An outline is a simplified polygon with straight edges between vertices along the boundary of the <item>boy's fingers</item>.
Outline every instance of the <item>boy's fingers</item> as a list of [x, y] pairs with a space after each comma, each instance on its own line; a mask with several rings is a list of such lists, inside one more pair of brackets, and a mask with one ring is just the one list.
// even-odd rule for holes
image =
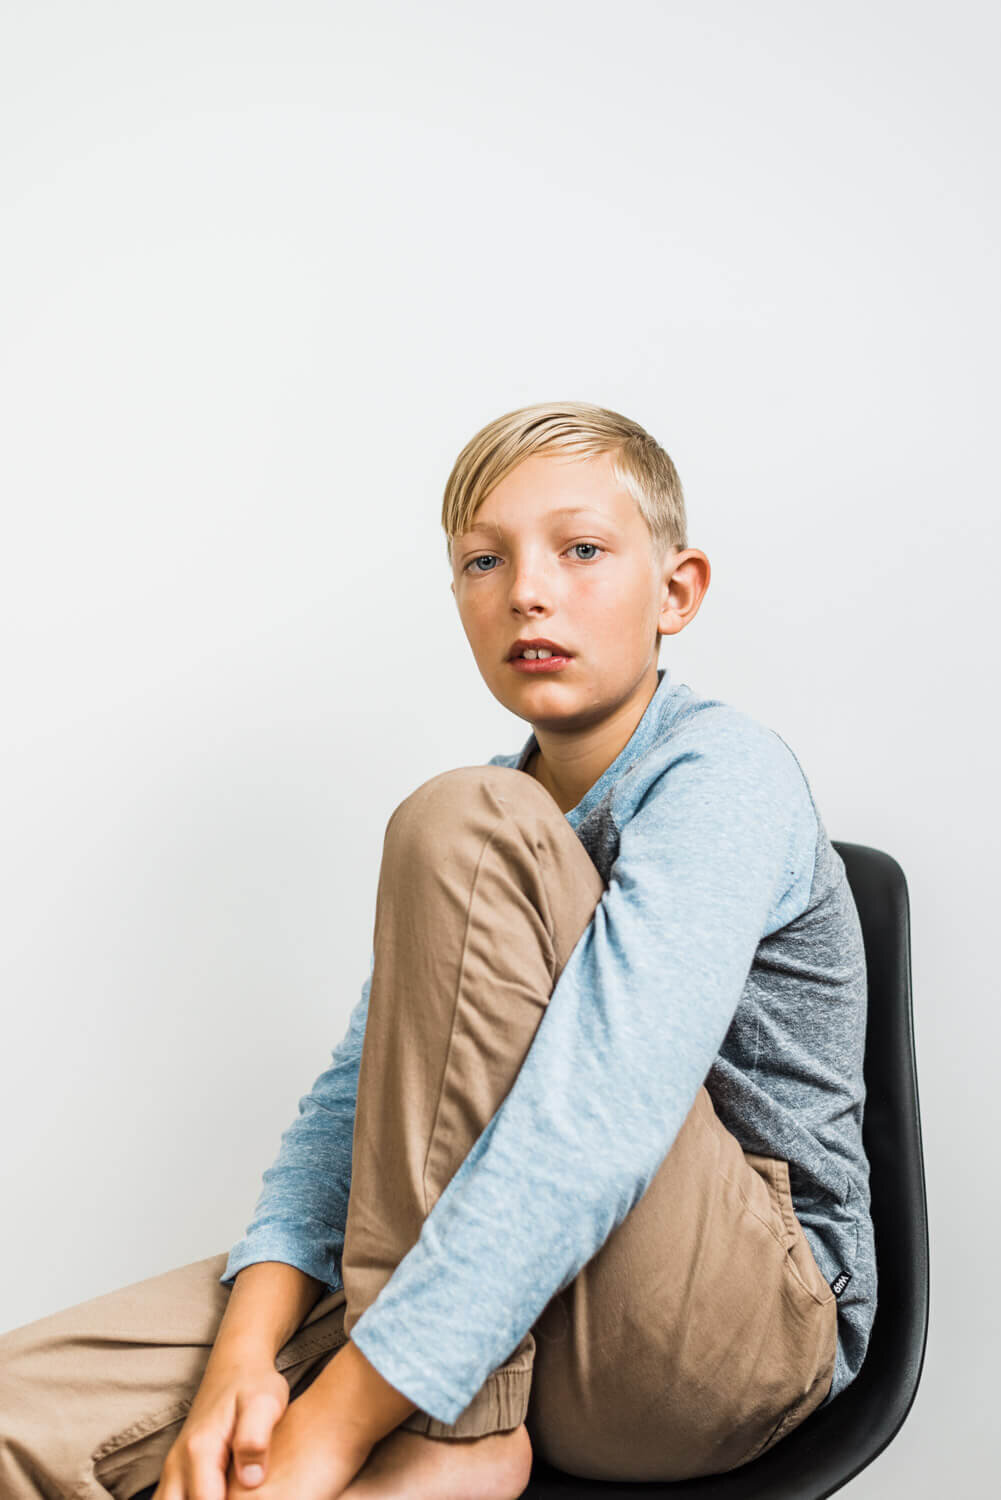
[[190, 1485], [184, 1495], [184, 1500], [226, 1500], [227, 1485], [225, 1471], [221, 1469], [218, 1461], [200, 1455], [192, 1464]]
[[175, 1465], [168, 1476], [163, 1474], [150, 1500], [218, 1500], [225, 1500], [225, 1491], [220, 1496], [216, 1489], [212, 1488], [210, 1483], [206, 1485], [204, 1477], [199, 1481], [191, 1468], [186, 1475]]
[[247, 1487], [255, 1485], [264, 1480], [268, 1448], [273, 1428], [281, 1413], [280, 1405], [276, 1398], [264, 1392], [251, 1397], [239, 1406], [231, 1445], [234, 1464], [239, 1482]]

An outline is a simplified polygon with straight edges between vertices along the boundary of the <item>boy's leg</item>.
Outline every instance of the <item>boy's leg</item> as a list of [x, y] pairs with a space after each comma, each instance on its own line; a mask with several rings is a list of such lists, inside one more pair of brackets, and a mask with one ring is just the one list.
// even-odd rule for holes
[[[836, 1307], [792, 1211], [785, 1164], [747, 1155], [718, 1121], [705, 1088], [645, 1196], [450, 1426], [418, 1410], [400, 1425], [436, 1437], [469, 1437], [527, 1424], [537, 1452], [570, 1472], [593, 1477], [668, 1478], [732, 1468], [776, 1441], [824, 1398], [833, 1372]], [[343, 1266], [348, 1334], [418, 1238], [423, 1221], [511, 1087], [563, 967], [591, 919], [605, 885], [558, 805], [534, 778], [506, 767], [467, 767], [431, 778], [400, 804], [387, 825], [376, 908], [375, 959], [360, 1073]]]
[[[195, 1396], [231, 1290], [219, 1282], [229, 1255], [225, 1252], [111, 1292], [0, 1335], [0, 1495], [5, 1500], [108, 1500], [125, 1500], [158, 1481], [163, 1460], [175, 1440]], [[344, 1292], [321, 1298], [275, 1360], [294, 1396], [299, 1394], [312, 1370], [343, 1343]]]
[[[474, 766], [447, 771], [422, 784], [397, 807], [387, 823], [376, 901], [373, 972], [359, 1076], [353, 1144], [352, 1181], [341, 1264], [347, 1300], [344, 1329], [350, 1331], [419, 1236], [423, 1222], [516, 1079], [559, 974], [585, 929], [605, 888], [597, 870], [552, 797], [534, 778], [509, 767]], [[470, 1437], [516, 1428], [525, 1420], [535, 1343], [530, 1331], [500, 1368], [492, 1373], [454, 1424], [445, 1424], [419, 1409], [403, 1420], [402, 1428], [439, 1437]]]

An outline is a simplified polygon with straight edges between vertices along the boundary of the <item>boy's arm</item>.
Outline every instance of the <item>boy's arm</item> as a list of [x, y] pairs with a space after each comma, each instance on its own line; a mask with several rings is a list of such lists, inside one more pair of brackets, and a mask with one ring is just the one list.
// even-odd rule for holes
[[623, 816], [618, 856], [593, 918], [565, 964], [514, 1084], [425, 1220], [418, 1240], [353, 1328], [351, 1338], [382, 1377], [433, 1417], [452, 1424], [493, 1370], [504, 1362], [556, 1292], [567, 1286], [642, 1197], [681, 1128], [730, 1025], [760, 940], [801, 913], [810, 895], [817, 824], [808, 788], [793, 754], [778, 736], [753, 722], [718, 724], [676, 734], [656, 752], [650, 785], [630, 817]]
[[341, 1265], [351, 1180], [353, 1134], [359, 1070], [375, 953], [370, 956], [370, 971], [350, 1018], [345, 1036], [332, 1052], [332, 1060], [299, 1103], [297, 1116], [283, 1134], [277, 1158], [263, 1174], [263, 1186], [245, 1235], [232, 1249], [220, 1281], [231, 1286], [238, 1272], [258, 1262], [280, 1262], [297, 1269], [320, 1288], [302, 1313], [303, 1318], [319, 1296], [342, 1288]]
[[[289, 1264], [270, 1262], [251, 1264], [238, 1273], [213, 1345], [209, 1364], [262, 1361], [270, 1364], [324, 1292], [322, 1284]], [[358, 1437], [372, 1445], [393, 1429], [416, 1408], [414, 1403], [390, 1386], [349, 1339], [324, 1369], [317, 1384]]]
[[213, 1356], [216, 1361], [235, 1355], [258, 1354], [271, 1361], [300, 1325], [325, 1290], [322, 1284], [290, 1264], [264, 1261], [248, 1265], [237, 1275], [213, 1344]]

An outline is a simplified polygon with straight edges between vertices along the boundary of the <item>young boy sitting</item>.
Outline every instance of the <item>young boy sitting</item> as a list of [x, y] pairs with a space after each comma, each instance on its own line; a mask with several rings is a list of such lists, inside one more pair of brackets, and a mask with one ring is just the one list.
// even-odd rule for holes
[[571, 1473], [597, 1479], [666, 1480], [727, 1471], [760, 1455], [851, 1383], [865, 1356], [877, 1295], [863, 1124], [866, 979], [861, 929], [846, 877], [795, 755], [776, 732], [658, 669], [659, 643], [694, 619], [711, 577], [706, 553], [688, 547], [682, 487], [669, 456], [636, 422], [597, 406], [571, 402], [518, 409], [489, 424], [464, 447], [447, 482], [442, 515], [459, 618], [488, 689], [533, 730], [519, 751], [432, 777], [395, 809], [385, 831], [370, 972], [345, 1034], [284, 1134], [245, 1237], [230, 1251], [44, 1319], [4, 1336], [0, 1489], [7, 1500], [71, 1490], [76, 1500], [128, 1495], [159, 1477], [155, 1500], [387, 1500], [391, 1496], [512, 1500], [527, 1487], [533, 1452]]

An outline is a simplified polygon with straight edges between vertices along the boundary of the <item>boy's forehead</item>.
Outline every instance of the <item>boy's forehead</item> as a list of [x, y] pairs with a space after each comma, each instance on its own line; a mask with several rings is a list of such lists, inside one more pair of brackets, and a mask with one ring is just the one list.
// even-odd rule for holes
[[[531, 519], [540, 523], [553, 522], [576, 518], [590, 518], [599, 522], [614, 523], [619, 519], [618, 507], [611, 506], [601, 507], [589, 505], [572, 505], [548, 506], [543, 503], [532, 510]], [[473, 519], [466, 532], [485, 530], [502, 534], [506, 529], [502, 520], [483, 512], [488, 503], [484, 501], [484, 505]]]
[[624, 529], [630, 529], [641, 514], [634, 498], [615, 477], [606, 461], [540, 461], [536, 458], [525, 461], [508, 474], [485, 498], [470, 521], [467, 531], [480, 529], [504, 535], [507, 527], [548, 527], [574, 519]]

